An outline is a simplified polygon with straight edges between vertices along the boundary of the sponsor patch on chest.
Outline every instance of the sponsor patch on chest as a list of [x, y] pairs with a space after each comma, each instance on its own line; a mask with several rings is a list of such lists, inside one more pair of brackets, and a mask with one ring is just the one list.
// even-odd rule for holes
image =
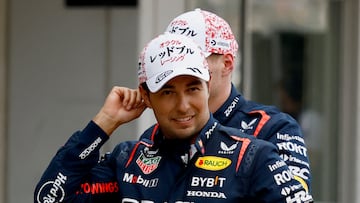
[[213, 156], [206, 156], [202, 157], [199, 157], [196, 162], [195, 165], [197, 168], [205, 169], [203, 170], [217, 171], [222, 170], [226, 168], [231, 165], [231, 160], [226, 158]]
[[149, 174], [153, 172], [158, 166], [160, 162], [161, 158], [160, 156], [148, 157], [147, 158], [143, 152], [141, 152], [141, 155], [137, 158], [136, 162], [137, 164], [144, 174]]

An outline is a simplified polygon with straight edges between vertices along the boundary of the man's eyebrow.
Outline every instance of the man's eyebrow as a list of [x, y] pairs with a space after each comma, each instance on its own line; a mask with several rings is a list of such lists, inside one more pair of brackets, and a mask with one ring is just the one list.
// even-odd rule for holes
[[197, 80], [194, 80], [191, 82], [186, 85], [189, 86], [198, 85], [202, 83], [203, 82], [199, 79], [195, 79]]

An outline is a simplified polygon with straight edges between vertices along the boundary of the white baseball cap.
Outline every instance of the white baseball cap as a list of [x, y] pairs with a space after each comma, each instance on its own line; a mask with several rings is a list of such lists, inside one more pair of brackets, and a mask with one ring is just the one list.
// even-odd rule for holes
[[201, 49], [192, 39], [182, 35], [168, 33], [164, 33], [149, 42], [142, 51], [139, 57], [138, 79], [140, 84], [145, 82], [152, 93], [156, 92], [171, 79], [180, 75], [189, 75], [197, 77], [206, 81], [209, 81], [210, 77], [208, 66], [206, 59]]
[[195, 42], [199, 44], [203, 51], [206, 57], [213, 53], [220, 54], [225, 54], [230, 53], [235, 57], [238, 50], [238, 44], [232, 31], [228, 23], [222, 18], [213, 13], [206, 11], [197, 8], [197, 9], [182, 14], [173, 19], [168, 26], [165, 32], [175, 33], [187, 36], [193, 38]]

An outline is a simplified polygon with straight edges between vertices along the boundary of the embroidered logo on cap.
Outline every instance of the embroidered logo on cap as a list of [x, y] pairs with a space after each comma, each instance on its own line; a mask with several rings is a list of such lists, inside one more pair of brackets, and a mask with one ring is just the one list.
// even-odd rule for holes
[[164, 72], [158, 76], [157, 77], [155, 83], [159, 83], [160, 82], [169, 75], [173, 72], [173, 70], [169, 70]]

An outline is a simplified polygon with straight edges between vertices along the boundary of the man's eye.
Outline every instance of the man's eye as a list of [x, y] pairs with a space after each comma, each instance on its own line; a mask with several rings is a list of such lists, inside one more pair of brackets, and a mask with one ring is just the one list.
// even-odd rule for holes
[[166, 90], [162, 92], [162, 95], [169, 95], [173, 92], [169, 91]]
[[197, 87], [194, 87], [190, 88], [190, 91], [196, 91], [201, 90]]

